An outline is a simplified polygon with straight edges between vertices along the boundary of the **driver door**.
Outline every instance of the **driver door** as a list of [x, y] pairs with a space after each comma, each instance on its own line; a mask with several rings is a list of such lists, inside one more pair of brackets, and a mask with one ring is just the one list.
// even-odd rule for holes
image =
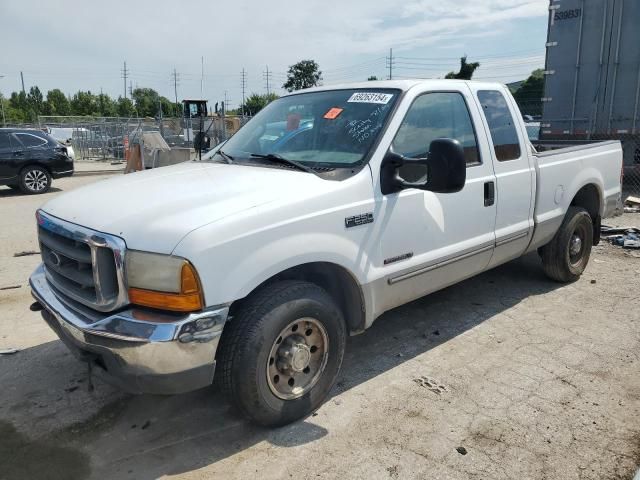
[[[384, 286], [380, 290], [376, 310], [381, 312], [400, 305], [480, 272], [489, 264], [495, 245], [496, 206], [491, 194], [495, 186], [495, 177], [486, 135], [476, 135], [474, 125], [481, 125], [476, 104], [470, 96], [471, 92], [466, 87], [457, 91], [427, 91], [415, 95], [395, 134], [391, 146], [396, 153], [415, 158], [426, 156], [431, 141], [438, 138], [450, 138], [458, 140], [463, 145], [467, 167], [465, 188], [456, 193], [435, 193], [411, 188], [384, 196], [377, 188], [378, 217], [381, 222], [379, 241], [380, 251], [379, 266], [384, 274]], [[407, 181], [415, 181], [420, 173], [401, 166], [398, 173]]]

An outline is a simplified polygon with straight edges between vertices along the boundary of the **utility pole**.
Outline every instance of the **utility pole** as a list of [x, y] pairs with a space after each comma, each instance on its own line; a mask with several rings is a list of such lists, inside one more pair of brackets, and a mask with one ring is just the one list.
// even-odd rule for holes
[[244, 111], [245, 105], [245, 99], [246, 79], [246, 73], [244, 68], [243, 67], [241, 74], [242, 99], [241, 110], [242, 117], [244, 118], [245, 114], [245, 109]]
[[179, 75], [176, 70], [175, 67], [173, 73], [172, 78], [173, 76], [174, 90], [175, 98], [176, 108], [178, 108], [178, 103], [177, 88], [179, 79]]
[[24, 82], [23, 72], [22, 71], [20, 72], [22, 87], [22, 93], [26, 95], [25, 87]]
[[228, 103], [229, 101], [228, 99], [227, 92], [225, 89], [224, 96], [224, 101], [222, 104], [222, 134], [225, 141], [227, 140], [226, 121], [225, 122], [226, 111], [228, 107]]
[[393, 57], [392, 48], [390, 48], [390, 51], [388, 59], [389, 76], [389, 80], [392, 80], [393, 76], [392, 78]]
[[[2, 112], [3, 126], [6, 127], [6, 121], [4, 109], [4, 97], [0, 97], [0, 107]], [[6, 76], [4, 75], [0, 75], [0, 79], [4, 78]]]
[[266, 69], [266, 70], [267, 71], [263, 72], [263, 78], [265, 79], [266, 83], [266, 87], [267, 95], [270, 95], [270, 81], [272, 76], [272, 72], [269, 71], [269, 68], [267, 64]]
[[200, 98], [202, 101], [203, 97], [203, 86], [204, 68], [204, 58], [202, 55], [201, 60], [201, 82], [200, 89], [201, 93]]
[[126, 61], [124, 61], [124, 65], [122, 70], [121, 71], [121, 75], [124, 80], [124, 97], [126, 100], [127, 96], [127, 79], [129, 75], [129, 71], [127, 67]]
[[[131, 98], [132, 100], [133, 98], [132, 92], [133, 90], [132, 81], [130, 79], [129, 84], [129, 94]], [[125, 97], [126, 99], [126, 94]], [[125, 87], [126, 89], [126, 86]]]

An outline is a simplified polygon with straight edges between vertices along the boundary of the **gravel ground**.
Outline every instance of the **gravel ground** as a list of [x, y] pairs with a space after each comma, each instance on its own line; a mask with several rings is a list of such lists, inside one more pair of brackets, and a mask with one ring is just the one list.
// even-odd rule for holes
[[[0, 348], [13, 347], [21, 350], [13, 355], [0, 355], [0, 478], [97, 479], [210, 478], [245, 479], [260, 475], [261, 479], [297, 478], [448, 479], [630, 479], [640, 464], [640, 378], [638, 374], [640, 335], [640, 254], [603, 244], [595, 248], [583, 279], [571, 285], [558, 285], [544, 278], [537, 255], [528, 256], [384, 314], [368, 332], [350, 339], [343, 369], [330, 400], [308, 419], [277, 430], [268, 430], [248, 424], [211, 388], [176, 397], [128, 396], [97, 380], [94, 392], [88, 392], [86, 368], [75, 360], [37, 314], [29, 311], [30, 296], [26, 278], [39, 261], [36, 255], [13, 257], [14, 253], [37, 250], [33, 212], [46, 198], [105, 177], [65, 178], [54, 183], [58, 190], [36, 197], [19, 196], [0, 186], [0, 216], [5, 227], [0, 232], [0, 288], [19, 287], [0, 291]], [[640, 214], [628, 214], [604, 223], [640, 227]]]

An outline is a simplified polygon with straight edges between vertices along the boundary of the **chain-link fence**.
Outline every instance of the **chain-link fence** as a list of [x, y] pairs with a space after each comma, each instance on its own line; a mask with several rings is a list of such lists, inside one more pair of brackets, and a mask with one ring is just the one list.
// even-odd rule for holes
[[47, 131], [57, 140], [72, 145], [77, 160], [122, 160], [125, 156], [125, 146], [136, 142], [143, 132], [159, 132], [170, 147], [194, 148], [206, 150], [231, 137], [250, 118], [246, 117], [208, 117], [192, 119], [173, 118], [154, 119], [150, 118], [95, 117], [61, 116], [40, 116], [38, 124], [32, 125], [19, 125], [24, 128], [37, 128]]
[[614, 140], [621, 140], [623, 151], [623, 201], [628, 195], [640, 196], [640, 134], [618, 134], [614, 135], [600, 134], [595, 135], [591, 135], [589, 139], [560, 139], [554, 140], [544, 139], [534, 143], [537, 149], [542, 150], [554, 149], [571, 146], [580, 145], [601, 141]]

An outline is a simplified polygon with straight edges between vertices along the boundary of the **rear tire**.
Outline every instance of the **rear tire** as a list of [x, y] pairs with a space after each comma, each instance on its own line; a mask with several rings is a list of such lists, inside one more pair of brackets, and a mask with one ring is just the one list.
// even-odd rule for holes
[[591, 217], [585, 209], [571, 206], [568, 210], [560, 227], [551, 241], [540, 250], [545, 274], [553, 280], [565, 283], [578, 280], [585, 269], [588, 263], [593, 243], [593, 223]]
[[51, 174], [44, 168], [33, 164], [32, 166], [28, 166], [23, 169], [20, 174], [20, 181], [19, 186], [22, 192], [28, 194], [40, 194], [45, 193], [50, 189], [51, 183]]
[[314, 284], [302, 281], [282, 281], [264, 287], [250, 296], [225, 327], [217, 360], [217, 381], [232, 403], [245, 415], [257, 423], [272, 427], [284, 425], [306, 416], [318, 408], [330, 392], [341, 366], [346, 342], [347, 330], [342, 314], [326, 291]]

